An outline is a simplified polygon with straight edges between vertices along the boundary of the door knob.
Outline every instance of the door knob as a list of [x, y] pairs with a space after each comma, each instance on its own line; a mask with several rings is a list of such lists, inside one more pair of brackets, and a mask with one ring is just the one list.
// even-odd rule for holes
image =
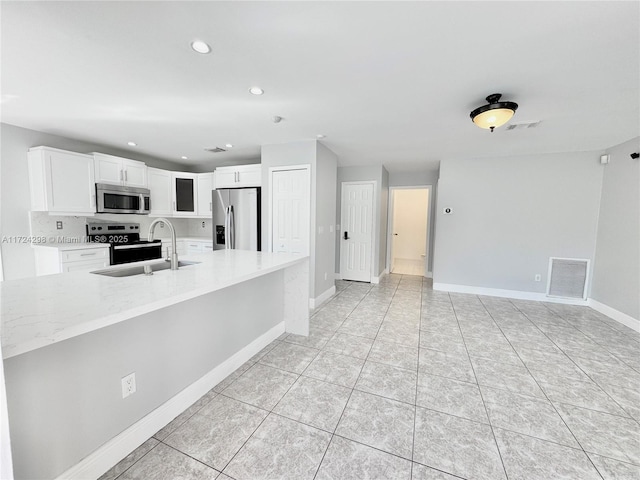
[[349, 238], [348, 233], [346, 230], [344, 233], [344, 240], [348, 240]]
[[396, 233], [394, 233], [394, 236], [398, 236], [398, 234]]

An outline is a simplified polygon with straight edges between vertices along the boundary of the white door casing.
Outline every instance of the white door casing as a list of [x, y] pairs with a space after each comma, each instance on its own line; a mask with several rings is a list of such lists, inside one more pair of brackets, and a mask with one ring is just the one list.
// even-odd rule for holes
[[373, 226], [375, 205], [374, 198], [376, 185], [372, 182], [343, 182], [341, 196], [341, 224], [340, 273], [342, 279], [367, 282], [371, 282], [373, 262]]
[[275, 167], [270, 169], [270, 230], [270, 251], [277, 252], [297, 253], [308, 255], [310, 250], [310, 166], [305, 166]]

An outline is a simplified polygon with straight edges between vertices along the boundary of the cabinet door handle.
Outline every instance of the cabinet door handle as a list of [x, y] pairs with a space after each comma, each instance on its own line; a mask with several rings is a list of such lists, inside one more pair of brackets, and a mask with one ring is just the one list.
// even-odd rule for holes
[[212, 211], [212, 202], [210, 202], [210, 211]]
[[124, 178], [125, 182], [129, 180], [128, 179], [127, 170], [124, 170]]
[[96, 252], [92, 252], [94, 253], [85, 253], [79, 255], [81, 256], [95, 256], [96, 254]]
[[124, 179], [123, 170], [120, 170], [120, 181], [124, 181]]
[[176, 203], [177, 202], [173, 201], [173, 209], [175, 212], [176, 208]]

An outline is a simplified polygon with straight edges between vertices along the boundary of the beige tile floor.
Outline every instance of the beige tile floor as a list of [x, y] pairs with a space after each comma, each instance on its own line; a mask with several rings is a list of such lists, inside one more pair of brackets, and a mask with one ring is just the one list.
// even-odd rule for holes
[[378, 285], [338, 281], [338, 293], [312, 315], [310, 337], [283, 335], [235, 372], [102, 477], [106, 479], [388, 479], [524, 479], [537, 480], [640, 479], [640, 335], [589, 308], [433, 291], [429, 279], [391, 274]]

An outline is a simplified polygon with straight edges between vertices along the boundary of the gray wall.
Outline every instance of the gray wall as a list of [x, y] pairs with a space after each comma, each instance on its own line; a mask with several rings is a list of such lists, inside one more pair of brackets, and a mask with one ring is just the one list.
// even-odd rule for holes
[[[543, 293], [546, 289], [549, 256], [594, 259], [600, 193], [604, 168], [599, 163], [599, 152], [576, 153], [537, 155], [497, 158], [484, 158], [441, 161], [438, 187], [437, 222], [434, 267], [434, 282], [439, 283]], [[445, 206], [453, 209], [453, 215], [442, 215]], [[534, 282], [535, 274], [541, 274], [542, 282]]]
[[336, 220], [335, 214], [336, 206], [337, 156], [328, 148], [321, 143], [317, 141], [316, 174], [316, 258], [314, 298], [319, 296], [335, 285], [334, 267], [336, 255], [336, 245], [335, 240], [337, 235], [335, 231], [330, 232], [330, 225], [335, 228]]
[[379, 245], [377, 269], [378, 275], [379, 277], [386, 268], [386, 267], [388, 228], [388, 217], [389, 195], [389, 172], [382, 166], [381, 185], [379, 207], [380, 208], [379, 223]]
[[[335, 260], [335, 243], [329, 232], [329, 225], [335, 223], [335, 207], [336, 197], [335, 190], [337, 170], [337, 156], [329, 149], [314, 139], [282, 144], [263, 145], [261, 159], [262, 167], [262, 200], [263, 236], [265, 249], [268, 243], [269, 201], [269, 168], [274, 167], [294, 165], [311, 165], [311, 208], [310, 257], [310, 297], [315, 298], [334, 285], [333, 267]], [[324, 233], [319, 233], [319, 226], [323, 226]], [[326, 271], [328, 280], [323, 279]]]
[[[105, 443], [157, 408], [283, 320], [283, 270], [262, 277], [43, 348], [4, 360], [15, 479], [54, 479]], [[124, 400], [121, 395], [121, 377], [136, 372], [137, 392]]]
[[428, 218], [429, 243], [428, 248], [428, 271], [433, 272], [433, 266], [435, 237], [437, 202], [437, 186], [439, 175], [439, 170], [431, 171], [403, 172], [389, 173], [389, 187], [431, 186], [431, 194]]
[[610, 163], [604, 166], [604, 174], [601, 197], [592, 292], [591, 297], [595, 300], [639, 320], [640, 316], [640, 236], [640, 159], [630, 159], [630, 152], [640, 152], [640, 138], [636, 138], [606, 151], [610, 154]]
[[[0, 124], [1, 147], [0, 152], [0, 169], [2, 173], [0, 180], [0, 236], [30, 236], [29, 220], [30, 200], [27, 155], [28, 148], [42, 145], [82, 153], [88, 153], [96, 151], [141, 161], [150, 166], [172, 170], [185, 170], [183, 166], [128, 151], [110, 148], [102, 145], [85, 142], [18, 127], [6, 124]], [[22, 243], [1, 243], [4, 276], [6, 280], [35, 276], [34, 256], [30, 245]]]

